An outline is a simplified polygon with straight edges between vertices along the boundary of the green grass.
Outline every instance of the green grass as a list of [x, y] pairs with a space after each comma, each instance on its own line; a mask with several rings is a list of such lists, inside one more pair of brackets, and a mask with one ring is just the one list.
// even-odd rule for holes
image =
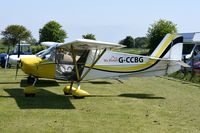
[[23, 92], [26, 76], [20, 71], [17, 81], [14, 79], [15, 69], [6, 70], [0, 69], [0, 131], [3, 133], [21, 132], [20, 133], [54, 132], [93, 133], [196, 133], [200, 132], [200, 104], [199, 100], [200, 96], [200, 85], [181, 81], [173, 78], [165, 77], [131, 78], [122, 82], [124, 83], [114, 80], [96, 80], [82, 83], [82, 88], [92, 94], [92, 96], [81, 99], [74, 99], [70, 96], [63, 96], [62, 88], [66, 85], [64, 81], [57, 81], [42, 79], [37, 83], [38, 92], [36, 97], [32, 98], [28, 98], [24, 97]]
[[170, 77], [172, 77], [182, 80], [195, 83], [200, 84], [200, 75], [199, 74], [195, 74], [194, 72], [193, 76], [191, 72], [185, 72], [185, 73], [181, 71], [177, 71], [179, 72], [176, 72], [170, 75]]
[[122, 49], [117, 49], [114, 51], [120, 52], [132, 54], [146, 55], [147, 55], [149, 50], [150, 49], [140, 48], [120, 48]]

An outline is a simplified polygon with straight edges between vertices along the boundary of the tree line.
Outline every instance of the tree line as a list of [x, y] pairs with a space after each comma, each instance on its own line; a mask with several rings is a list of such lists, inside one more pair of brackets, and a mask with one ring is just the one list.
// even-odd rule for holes
[[[45, 41], [62, 42], [64, 42], [64, 39], [68, 37], [66, 31], [62, 29], [62, 25], [55, 21], [50, 21], [44, 25], [40, 30], [39, 28], [39, 41], [33, 38], [30, 31], [25, 27], [21, 25], [10, 25], [8, 26], [1, 32], [3, 44], [8, 45], [8, 47], [13, 46], [22, 41], [24, 41], [27, 43], [34, 44], [38, 44]], [[137, 37], [135, 38], [131, 36], [127, 36], [123, 39], [118, 42], [123, 45], [124, 45], [128, 48], [148, 48], [150, 49], [150, 53], [154, 50], [163, 38], [167, 33], [173, 33], [171, 34], [177, 33], [177, 25], [170, 21], [162, 19], [158, 20], [160, 21], [157, 21], [150, 25], [150, 26], [145, 37]], [[90, 34], [82, 35], [82, 38], [96, 40], [96, 36], [94, 34], [88, 33]]]

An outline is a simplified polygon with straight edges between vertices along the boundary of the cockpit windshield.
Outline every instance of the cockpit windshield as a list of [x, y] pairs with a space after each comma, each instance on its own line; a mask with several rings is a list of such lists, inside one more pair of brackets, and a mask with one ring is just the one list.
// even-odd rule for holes
[[52, 61], [54, 60], [56, 46], [52, 46], [47, 49], [40, 52], [35, 55], [39, 57], [40, 57], [40, 58]]

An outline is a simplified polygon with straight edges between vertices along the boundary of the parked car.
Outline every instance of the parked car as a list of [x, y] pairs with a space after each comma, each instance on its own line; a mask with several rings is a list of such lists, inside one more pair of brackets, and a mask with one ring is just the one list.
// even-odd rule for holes
[[0, 64], [2, 68], [5, 67], [5, 63], [6, 59], [5, 61], [7, 54], [5, 53], [1, 53], [0, 56]]
[[[10, 68], [11, 66], [11, 60], [13, 64], [13, 60], [9, 58], [11, 57], [9, 56], [14, 56], [15, 55], [17, 59], [17, 56], [19, 47], [18, 43], [15, 47], [15, 49], [8, 54], [4, 53], [2, 53], [0, 57], [1, 57], [1, 67], [4, 68], [5, 68], [6, 60], [9, 59], [7, 64], [7, 68]], [[31, 49], [30, 44], [20, 44], [20, 55], [32, 55], [32, 53]], [[15, 59], [14, 61], [16, 61]]]
[[186, 60], [190, 60], [192, 58], [198, 58], [198, 55], [200, 55], [200, 45], [196, 44], [184, 44], [183, 47], [183, 59]]

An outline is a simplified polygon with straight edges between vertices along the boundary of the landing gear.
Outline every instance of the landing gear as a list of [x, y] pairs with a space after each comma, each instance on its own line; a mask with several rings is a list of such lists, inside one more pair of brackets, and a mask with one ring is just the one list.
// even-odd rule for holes
[[78, 87], [77, 88], [73, 87], [73, 83], [71, 81], [71, 85], [69, 86], [64, 87], [63, 91], [65, 95], [71, 95], [76, 99], [81, 99], [85, 97], [91, 95], [89, 93], [81, 89], [80, 88], [80, 82], [78, 82]]
[[29, 84], [33, 84], [35, 80], [36, 79], [32, 76], [30, 74], [27, 78], [27, 83]]
[[25, 97], [35, 97], [36, 93], [36, 89], [35, 86], [29, 86], [24, 89], [24, 93]]
[[[32, 85], [27, 87], [24, 89], [24, 93], [25, 97], [35, 97], [36, 95], [36, 89], [35, 85], [38, 79], [36, 78], [35, 77]], [[33, 77], [29, 76], [29, 78], [28, 76], [29, 80], [32, 80]], [[28, 83], [28, 80], [27, 81]]]

